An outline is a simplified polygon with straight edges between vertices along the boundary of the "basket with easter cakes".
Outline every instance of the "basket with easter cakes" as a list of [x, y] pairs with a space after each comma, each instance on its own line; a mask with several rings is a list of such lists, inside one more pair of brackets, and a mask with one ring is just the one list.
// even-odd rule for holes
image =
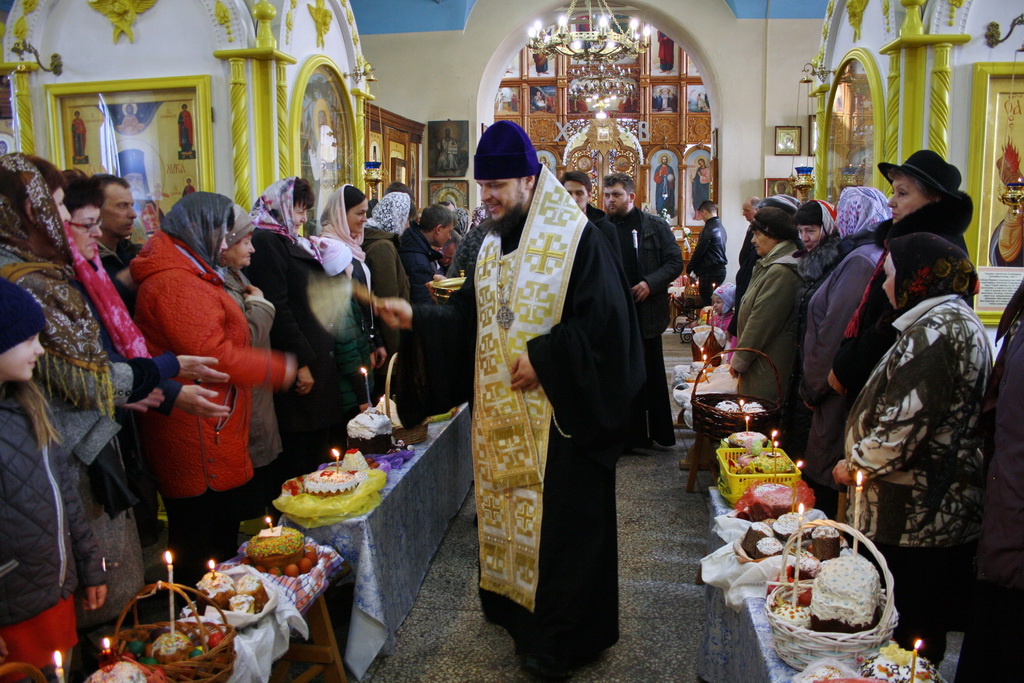
[[312, 473], [286, 481], [282, 486], [281, 495], [272, 502], [274, 506], [304, 528], [314, 528], [335, 523], [367, 513], [378, 505], [381, 499], [379, 492], [386, 484], [387, 473], [378, 467], [372, 467], [359, 450], [351, 449], [345, 453], [343, 462], [338, 449], [331, 449], [335, 463], [325, 463]]
[[[222, 610], [228, 621], [239, 630], [250, 627], [275, 610], [278, 603], [277, 591], [268, 588], [264, 583], [266, 576], [261, 575], [261, 571], [268, 572], [265, 568], [258, 569], [246, 563], [238, 565], [222, 565], [218, 568], [211, 559], [208, 571], [198, 583], [197, 588]], [[307, 573], [315, 563], [303, 557], [297, 564], [274, 568], [297, 575], [304, 569]], [[207, 606], [205, 618], [218, 619], [220, 613]]]
[[[773, 634], [774, 646], [782, 660], [800, 670], [819, 658], [833, 658], [853, 666], [861, 658], [872, 655], [889, 642], [898, 620], [893, 597], [893, 578], [882, 555], [868, 538], [852, 527], [830, 520], [806, 521], [786, 542], [782, 555], [784, 568], [789, 564], [790, 554], [799, 559], [789, 574], [780, 577], [766, 599], [766, 615]], [[808, 536], [818, 542], [814, 535], [818, 528], [829, 528], [853, 538], [853, 552], [822, 561], [807, 555], [802, 546]], [[874, 557], [874, 563], [858, 553], [861, 546]], [[817, 572], [813, 574], [805, 569], [814, 564]]]
[[[176, 682], [193, 681], [204, 683], [221, 683], [230, 680], [234, 668], [235, 656], [234, 640], [237, 631], [228, 621], [220, 606], [201, 592], [186, 586], [163, 581], [143, 587], [135, 597], [126, 604], [116, 623], [112, 642], [111, 655], [117, 659], [134, 660], [150, 669], [159, 667], [168, 681]], [[154, 596], [161, 597], [165, 590], [168, 597], [170, 621], [150, 624], [139, 624], [138, 601]], [[211, 605], [219, 614], [219, 621], [187, 619], [178, 619], [176, 605], [183, 605], [189, 614], [198, 614], [196, 602]], [[124, 626], [128, 613], [132, 613], [132, 626]]]

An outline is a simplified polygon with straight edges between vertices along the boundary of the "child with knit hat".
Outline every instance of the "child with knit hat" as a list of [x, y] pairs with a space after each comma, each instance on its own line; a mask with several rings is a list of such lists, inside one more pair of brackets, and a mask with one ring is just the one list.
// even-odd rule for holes
[[35, 362], [44, 352], [37, 335], [47, 325], [41, 307], [29, 293], [4, 278], [0, 278], [0, 421], [0, 664], [5, 659], [27, 663], [42, 669], [50, 664], [55, 649], [66, 655], [77, 641], [73, 592], [82, 583], [86, 609], [99, 609], [105, 600], [106, 590], [103, 561], [76, 491], [62, 475], [67, 465], [65, 452], [58, 446], [58, 436], [50, 421], [46, 400], [32, 379]]

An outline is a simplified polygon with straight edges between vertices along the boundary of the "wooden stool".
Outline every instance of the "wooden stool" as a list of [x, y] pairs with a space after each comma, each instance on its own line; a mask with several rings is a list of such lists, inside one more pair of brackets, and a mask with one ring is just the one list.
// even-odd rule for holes
[[[705, 434], [698, 432], [689, 453], [690, 458], [688, 478], [686, 488], [687, 493], [693, 492], [696, 481], [698, 471], [701, 467], [714, 473], [716, 471], [714, 466], [715, 460], [715, 452], [713, 442]], [[707, 454], [706, 458], [703, 456]]]
[[314, 665], [297, 677], [293, 679], [293, 683], [306, 683], [321, 674], [327, 683], [348, 683], [324, 596], [322, 594], [312, 605], [306, 616], [310, 632], [310, 641], [306, 643], [293, 643], [285, 654], [274, 666], [270, 683], [283, 683], [293, 662], [310, 663]]

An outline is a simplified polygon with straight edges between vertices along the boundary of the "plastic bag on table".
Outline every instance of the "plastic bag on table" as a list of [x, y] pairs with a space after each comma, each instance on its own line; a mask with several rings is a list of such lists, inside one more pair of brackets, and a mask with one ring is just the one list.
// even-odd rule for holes
[[776, 518], [781, 515], [796, 509], [800, 503], [804, 504], [806, 510], [813, 510], [815, 501], [814, 493], [804, 481], [800, 480], [796, 485], [796, 495], [794, 500], [792, 486], [768, 481], [756, 481], [750, 484], [744, 493], [737, 501], [734, 506], [739, 517], [753, 521], [760, 521], [770, 518]]
[[387, 474], [377, 469], [372, 469], [367, 472], [367, 479], [359, 484], [352, 492], [334, 496], [320, 497], [302, 492], [301, 478], [288, 480], [282, 487], [282, 494], [272, 503], [279, 510], [287, 514], [290, 519], [307, 528], [314, 528], [335, 523], [365, 514], [381, 503], [380, 491], [386, 484]]

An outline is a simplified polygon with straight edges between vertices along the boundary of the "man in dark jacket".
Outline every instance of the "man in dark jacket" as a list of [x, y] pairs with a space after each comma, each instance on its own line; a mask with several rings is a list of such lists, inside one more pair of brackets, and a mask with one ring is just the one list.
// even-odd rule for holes
[[726, 274], [726, 234], [718, 215], [717, 205], [710, 200], [705, 200], [698, 208], [698, 216], [705, 223], [689, 263], [690, 275], [699, 279], [699, 289], [701, 300], [701, 306], [711, 305], [711, 296], [715, 288], [724, 281]]
[[559, 181], [591, 222], [595, 225], [608, 241], [608, 245], [612, 250], [616, 257], [620, 259], [620, 252], [617, 245], [616, 227], [608, 220], [606, 213], [591, 204], [593, 189], [592, 181], [586, 172], [575, 170], [566, 172], [562, 175]]
[[666, 379], [661, 336], [670, 322], [668, 285], [681, 274], [683, 265], [681, 252], [669, 227], [663, 219], [635, 208], [635, 183], [627, 174], [617, 173], [605, 177], [603, 194], [608, 217], [616, 229], [617, 246], [622, 257], [623, 267], [636, 304], [643, 341], [647, 382], [632, 422], [631, 447], [647, 447], [653, 440], [664, 446], [674, 445], [675, 439]]
[[132, 259], [140, 252], [141, 246], [131, 241], [137, 215], [129, 183], [123, 178], [109, 174], [95, 174], [94, 178], [99, 181], [104, 199], [101, 209], [101, 234], [98, 244], [99, 255], [103, 266], [129, 311], [133, 313], [137, 287], [132, 279], [128, 268]]
[[401, 236], [399, 254], [409, 279], [411, 303], [431, 303], [432, 299], [426, 285], [433, 280], [435, 275], [444, 276], [438, 263], [442, 257], [440, 250], [447, 242], [454, 227], [455, 217], [453, 213], [439, 203], [424, 209], [418, 226], [407, 229]]

